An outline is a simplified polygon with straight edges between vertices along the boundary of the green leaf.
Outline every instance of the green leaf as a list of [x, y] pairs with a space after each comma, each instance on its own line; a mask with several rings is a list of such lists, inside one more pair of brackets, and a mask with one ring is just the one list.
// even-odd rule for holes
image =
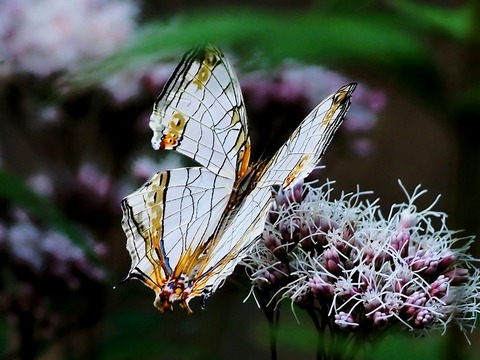
[[86, 239], [73, 225], [48, 199], [32, 191], [21, 179], [0, 168], [0, 197], [4, 198], [16, 204], [30, 212], [33, 215], [39, 218], [53, 228], [67, 236], [73, 243], [83, 250], [88, 258], [93, 262], [98, 263], [97, 258], [90, 247]]
[[429, 55], [416, 35], [404, 29], [392, 14], [372, 14], [330, 13], [307, 11], [284, 13], [235, 9], [225, 9], [221, 11], [195, 13], [173, 20], [169, 23], [153, 22], [141, 28], [134, 40], [120, 52], [100, 63], [89, 67], [74, 78], [80, 83], [89, 83], [97, 81], [125, 68], [134, 67], [138, 68], [157, 61], [173, 57], [177, 62], [179, 55], [192, 46], [207, 43], [213, 43], [223, 47], [227, 45], [234, 47], [241, 56], [243, 48], [249, 59], [258, 52], [272, 64], [287, 58], [296, 58], [305, 61], [314, 61], [333, 66], [353, 65], [357, 67], [359, 62], [374, 66], [398, 67], [400, 63], [427, 63]]
[[473, 18], [473, 10], [471, 5], [465, 5], [454, 9], [416, 2], [401, 0], [390, 1], [393, 8], [407, 18], [408, 23], [427, 30], [439, 32], [457, 40], [465, 40], [470, 34], [473, 28], [472, 24]]

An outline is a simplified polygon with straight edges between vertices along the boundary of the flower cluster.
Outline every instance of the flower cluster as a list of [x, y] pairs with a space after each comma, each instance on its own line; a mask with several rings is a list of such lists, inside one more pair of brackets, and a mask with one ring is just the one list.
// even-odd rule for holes
[[5, 64], [1, 64], [0, 75], [18, 72], [26, 72], [41, 76], [46, 76], [59, 71], [74, 70], [84, 61], [106, 56], [110, 54], [130, 38], [136, 25], [134, 19], [138, 11], [136, 5], [132, 1], [90, 0], [72, 0], [68, 1], [48, 0], [4, 0], [0, 4], [0, 57]]
[[[61, 280], [69, 287], [73, 289], [78, 288], [81, 278], [85, 276], [95, 281], [100, 281], [104, 280], [105, 275], [102, 269], [91, 262], [84, 251], [63, 234], [50, 229], [44, 229], [32, 221], [25, 212], [19, 209], [15, 209], [12, 215], [11, 224], [0, 223], [0, 251], [8, 256], [9, 262], [18, 268], [22, 268], [38, 277], [49, 277]], [[101, 244], [97, 244], [91, 239], [87, 238], [92, 248], [99, 255], [104, 255], [105, 250]]]
[[455, 323], [464, 331], [468, 328], [473, 329], [475, 317], [480, 313], [480, 297], [479, 271], [472, 266], [473, 259], [467, 252], [473, 238], [459, 239], [445, 224], [446, 214], [432, 210], [433, 205], [423, 210], [418, 210], [414, 203], [424, 192], [417, 187], [406, 203], [392, 205], [388, 218], [382, 215], [376, 202], [361, 201], [362, 193], [342, 194], [339, 199], [331, 199], [332, 182], [328, 182], [319, 188], [315, 188], [308, 184], [299, 184], [289, 191], [278, 191], [272, 208], [268, 216], [263, 236], [246, 261], [254, 289], [273, 295], [271, 303], [286, 298], [302, 307], [314, 306], [323, 315], [322, 321], [337, 329], [367, 334], [398, 324], [415, 331], [426, 331], [440, 328], [444, 330], [451, 322]]
[[[43, 226], [30, 218], [28, 214], [19, 208], [13, 208], [8, 220], [0, 221], [0, 269], [2, 276], [0, 283], [0, 312], [5, 315], [9, 325], [21, 332], [28, 331], [20, 340], [21, 346], [19, 350], [20, 354], [24, 351], [34, 351], [36, 342], [50, 340], [71, 326], [92, 317], [76, 304], [76, 311], [72, 313], [64, 299], [71, 294], [77, 294], [97, 288], [106, 276], [103, 268], [93, 263], [83, 250], [62, 233]], [[85, 236], [95, 255], [105, 255], [106, 247]], [[87, 303], [87, 299], [83, 297], [81, 301]]]

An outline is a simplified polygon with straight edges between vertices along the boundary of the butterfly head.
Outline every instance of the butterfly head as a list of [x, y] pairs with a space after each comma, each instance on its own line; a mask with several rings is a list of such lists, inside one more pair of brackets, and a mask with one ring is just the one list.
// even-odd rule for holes
[[190, 314], [192, 311], [189, 306], [188, 303], [191, 297], [192, 287], [185, 281], [183, 277], [176, 279], [172, 279], [163, 285], [157, 295], [154, 302], [154, 306], [159, 309], [162, 313], [166, 312], [173, 311], [173, 304], [177, 303], [183, 308]]

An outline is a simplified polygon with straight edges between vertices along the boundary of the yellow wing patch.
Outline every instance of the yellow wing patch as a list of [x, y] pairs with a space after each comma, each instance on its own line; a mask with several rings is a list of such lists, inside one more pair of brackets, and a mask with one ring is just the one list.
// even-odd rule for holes
[[197, 87], [198, 90], [202, 90], [205, 85], [210, 77], [215, 66], [219, 61], [219, 57], [217, 52], [215, 49], [211, 49], [206, 52], [199, 69], [196, 75], [192, 81]]

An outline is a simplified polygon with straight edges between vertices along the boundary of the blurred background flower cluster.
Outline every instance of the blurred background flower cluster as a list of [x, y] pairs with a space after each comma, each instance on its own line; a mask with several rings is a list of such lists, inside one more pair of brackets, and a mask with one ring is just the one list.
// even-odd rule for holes
[[[0, 359], [71, 358], [161, 358], [170, 359], [267, 357], [266, 329], [253, 302], [241, 303], [248, 292], [248, 281], [241, 271], [208, 301], [206, 311], [196, 311], [190, 318], [179, 312], [162, 316], [151, 306], [149, 290], [132, 282], [112, 289], [126, 274], [130, 264], [120, 223], [120, 201], [158, 170], [188, 164], [184, 158], [151, 150], [148, 122], [153, 102], [187, 48], [210, 41], [224, 50], [235, 67], [245, 97], [255, 159], [270, 155], [280, 146], [311, 108], [340, 86], [351, 81], [359, 81], [349, 115], [322, 162], [328, 167], [315, 175], [337, 179], [337, 189], [352, 190], [357, 184], [375, 191], [383, 207], [404, 199], [395, 181], [400, 177], [409, 189], [420, 182], [433, 194], [444, 193], [437, 205], [450, 214], [453, 228], [465, 229], [466, 235], [478, 234], [480, 144], [473, 128], [480, 115], [479, 67], [479, 9], [475, 2], [465, 2], [352, 1], [267, 1], [260, 7], [257, 2], [200, 1], [196, 2], [136, 0], [4, 0], [0, 2]], [[316, 353], [308, 344], [314, 331], [287, 315], [279, 338], [285, 358]], [[431, 348], [452, 349], [459, 334], [415, 344], [431, 356], [448, 356], [449, 351], [431, 352]], [[479, 356], [473, 345], [464, 359]], [[381, 343], [370, 357], [383, 357]], [[390, 349], [403, 343], [385, 342]]]

